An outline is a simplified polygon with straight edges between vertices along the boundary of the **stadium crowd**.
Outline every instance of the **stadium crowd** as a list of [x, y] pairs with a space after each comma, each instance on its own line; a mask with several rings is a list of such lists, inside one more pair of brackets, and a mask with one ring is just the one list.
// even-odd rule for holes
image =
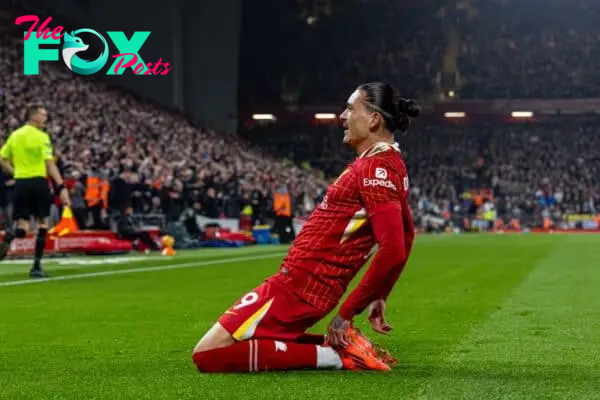
[[[437, 2], [430, 0], [415, 2], [400, 2], [389, 0], [362, 0], [332, 1], [298, 1], [299, 6], [295, 9], [287, 2], [278, 2], [256, 10], [245, 24], [241, 61], [246, 67], [240, 70], [241, 92], [248, 105], [273, 104], [273, 100], [303, 105], [319, 103], [339, 104], [355, 82], [386, 81], [401, 85], [406, 96], [421, 98], [431, 93], [435, 78], [440, 68], [445, 48], [442, 26], [436, 16]], [[270, 57], [274, 53], [278, 54], [277, 60]]]
[[[253, 221], [262, 222], [272, 211], [273, 193], [285, 188], [293, 195], [295, 215], [308, 215], [321, 198], [329, 179], [336, 176], [353, 155], [341, 147], [339, 126], [288, 126], [280, 124], [254, 127], [243, 132], [243, 138], [192, 123], [183, 116], [96, 81], [76, 76], [59, 64], [42, 63], [39, 76], [22, 75], [22, 40], [4, 33], [0, 37], [0, 92], [1, 132], [4, 137], [23, 122], [21, 113], [26, 103], [41, 101], [49, 107], [50, 119], [47, 129], [52, 136], [61, 170], [71, 180], [73, 207], [83, 211], [88, 206], [83, 188], [86, 176], [97, 176], [111, 184], [101, 221], [85, 218], [84, 227], [103, 227], [105, 217], [132, 206], [136, 213], [165, 214], [170, 221], [191, 213], [211, 217], [238, 217], [247, 204], [253, 207]], [[396, 83], [408, 97], [425, 98], [435, 90], [436, 79], [449, 53], [448, 32], [457, 32], [460, 45], [455, 55], [460, 76], [460, 97], [597, 97], [600, 80], [594, 65], [597, 36], [592, 29], [598, 6], [586, 0], [568, 4], [560, 0], [520, 2], [517, 8], [512, 0], [500, 2], [474, 1], [450, 12], [434, 0], [399, 4], [389, 0], [370, 0], [368, 16], [378, 23], [362, 24], [361, 0], [345, 2], [325, 1], [319, 11], [296, 15], [275, 5], [270, 11], [287, 17], [277, 18], [266, 12], [249, 19], [242, 51], [258, 51], [258, 42], [278, 29], [288, 51], [281, 49], [277, 62], [253, 53], [252, 65], [241, 70], [241, 86], [250, 105], [272, 102], [341, 103], [355, 83], [376, 79]], [[550, 215], [557, 218], [569, 212], [595, 212], [600, 206], [597, 159], [598, 131], [596, 122], [570, 118], [560, 123], [532, 125], [516, 124], [489, 126], [449, 126], [417, 124], [409, 134], [399, 139], [407, 160], [412, 183], [411, 199], [417, 214], [454, 215], [474, 214], [473, 201], [463, 198], [467, 188], [493, 187], [494, 205], [503, 217], [528, 216], [533, 221]], [[3, 176], [0, 203], [4, 209], [10, 202], [11, 180]], [[559, 24], [548, 16], [561, 15]]]
[[[595, 213], [600, 211], [600, 156], [597, 149], [600, 144], [599, 118], [580, 118], [570, 117], [559, 122], [545, 123], [521, 123], [490, 125], [416, 124], [409, 133], [397, 138], [405, 156], [411, 180], [411, 198], [415, 213], [452, 214], [463, 216], [476, 213], [472, 200], [463, 198], [465, 193], [474, 188], [491, 188], [493, 201], [499, 216], [506, 219], [517, 217], [538, 223], [545, 215], [559, 221], [567, 213]], [[264, 145], [282, 151], [297, 162], [308, 160], [332, 176], [340, 172], [353, 155], [340, 147], [341, 134], [339, 128], [327, 126], [287, 128], [273, 125], [269, 127], [255, 129], [247, 134]]]
[[462, 98], [575, 98], [598, 97], [600, 93], [600, 74], [595, 66], [599, 56], [600, 36], [597, 29], [597, 22], [600, 15], [600, 4], [592, 0], [569, 1], [557, 0], [536, 0], [521, 2], [511, 0], [499, 2], [478, 1], [474, 6], [476, 16], [460, 25], [458, 29], [462, 38], [458, 64], [459, 74], [465, 79], [461, 92]]
[[[461, 98], [565, 98], [598, 97], [600, 93], [600, 74], [596, 67], [600, 37], [597, 32], [600, 4], [592, 0], [533, 0], [525, 2], [517, 0], [492, 1], [482, 0], [400, 2], [391, 0], [361, 0], [339, 1], [331, 0], [323, 2], [304, 1], [298, 3], [326, 3], [320, 7], [299, 7], [295, 14], [282, 18], [277, 16], [291, 14], [287, 3], [259, 10], [261, 15], [252, 18], [244, 35], [245, 53], [242, 58], [250, 67], [241, 71], [243, 94], [250, 104], [270, 104], [284, 100], [291, 104], [339, 104], [355, 82], [382, 80], [396, 84], [406, 96], [420, 99], [437, 95], [443, 71], [456, 73], [455, 94]], [[268, 55], [278, 53], [277, 61]]]
[[[255, 68], [246, 71], [246, 80], [253, 82], [251, 103], [273, 104], [283, 100], [288, 106], [309, 105], [341, 105], [356, 82], [382, 80], [394, 83], [406, 97], [439, 98], [441, 72], [456, 71], [456, 97], [465, 99], [532, 98], [592, 98], [600, 96], [600, 76], [595, 68], [599, 36], [596, 29], [599, 4], [590, 0], [567, 2], [562, 0], [441, 2], [437, 1], [403, 2], [376, 0], [368, 2], [368, 13], [364, 13], [365, 1], [337, 1], [320, 2], [300, 1], [301, 6], [293, 22], [286, 20], [285, 27], [263, 23], [274, 16], [264, 9], [256, 21], [264, 28], [251, 30], [245, 39], [257, 48], [276, 30], [282, 31], [286, 46], [278, 46], [278, 52], [286, 61], [281, 68], [264, 57], [255, 58]], [[559, 221], [566, 213], [595, 213], [600, 205], [596, 148], [597, 122], [571, 118], [550, 124], [482, 126], [417, 126], [410, 135], [401, 138], [413, 184], [413, 204], [418, 214], [433, 211], [437, 215], [477, 213], [472, 200], [463, 200], [465, 189], [471, 187], [493, 187], [498, 214], [508, 219], [514, 215], [538, 224], [547, 216]], [[339, 148], [339, 131], [334, 127], [283, 126], [279, 124], [246, 132], [246, 137], [298, 161], [307, 160], [330, 176], [335, 175], [352, 156]]]
[[[4, 36], [0, 39], [0, 74], [4, 77], [0, 87], [2, 116], [0, 130], [4, 141], [10, 132], [23, 123], [23, 112], [26, 105], [38, 101], [48, 107], [50, 117], [46, 128], [52, 138], [60, 169], [65, 177], [70, 179], [71, 193], [74, 210], [88, 208], [83, 187], [87, 176], [97, 176], [111, 184], [101, 221], [86, 219], [84, 227], [105, 228], [107, 215], [121, 212], [130, 205], [136, 213], [164, 213], [169, 220], [175, 220], [187, 209], [210, 218], [237, 217], [245, 205], [253, 205], [254, 220], [263, 218], [268, 215], [270, 194], [284, 186], [300, 201], [315, 202], [326, 184], [312, 173], [268, 155], [255, 146], [229, 134], [216, 131], [207, 126], [194, 126], [181, 115], [163, 109], [99, 82], [88, 80], [73, 74], [61, 65], [48, 63], [40, 65], [40, 75], [23, 76], [22, 51], [22, 40]], [[8, 177], [2, 176], [1, 206], [5, 209], [10, 203], [12, 181]]]

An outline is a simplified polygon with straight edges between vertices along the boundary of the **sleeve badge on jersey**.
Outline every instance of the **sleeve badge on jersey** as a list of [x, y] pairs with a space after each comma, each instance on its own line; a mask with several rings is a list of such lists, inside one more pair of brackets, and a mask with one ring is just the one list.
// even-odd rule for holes
[[375, 177], [378, 179], [387, 179], [388, 174], [385, 168], [376, 168], [375, 171]]

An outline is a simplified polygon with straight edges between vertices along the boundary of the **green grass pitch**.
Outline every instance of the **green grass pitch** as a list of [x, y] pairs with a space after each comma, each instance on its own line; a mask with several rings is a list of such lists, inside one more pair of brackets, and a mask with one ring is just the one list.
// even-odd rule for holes
[[[0, 399], [404, 399], [600, 399], [600, 235], [465, 235], [461, 236], [418, 236], [411, 261], [389, 300], [387, 317], [395, 328], [389, 336], [377, 336], [366, 326], [364, 316], [357, 319], [358, 326], [397, 357], [401, 364], [390, 373], [326, 371], [223, 375], [200, 375], [191, 363], [191, 350], [200, 337], [231, 303], [276, 270], [287, 248], [275, 247], [180, 252], [175, 258], [147, 257], [101, 258], [47, 260], [46, 267], [52, 276], [64, 279], [30, 284], [26, 276], [29, 264], [5, 262], [0, 265]], [[323, 332], [328, 319], [315, 327], [314, 332]]]

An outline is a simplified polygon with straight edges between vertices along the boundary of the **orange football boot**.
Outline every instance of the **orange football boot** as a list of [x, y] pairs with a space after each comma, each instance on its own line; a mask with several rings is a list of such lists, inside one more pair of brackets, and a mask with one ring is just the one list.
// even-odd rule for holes
[[347, 335], [352, 338], [351, 340], [365, 350], [385, 363], [394, 366], [398, 364], [397, 360], [386, 350], [379, 346], [375, 344], [368, 338], [357, 328], [352, 327], [348, 330]]
[[357, 371], [358, 370], [366, 370], [389, 371], [392, 369], [387, 364], [376, 356], [372, 350], [371, 351], [364, 348], [362, 344], [354, 341], [359, 338], [352, 331], [352, 327], [347, 331], [348, 345], [344, 348], [340, 348], [336, 349], [340, 356], [344, 369]]

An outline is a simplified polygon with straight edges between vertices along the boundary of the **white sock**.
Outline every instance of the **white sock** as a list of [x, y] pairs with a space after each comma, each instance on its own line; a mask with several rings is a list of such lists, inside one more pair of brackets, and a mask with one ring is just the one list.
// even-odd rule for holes
[[322, 369], [342, 369], [343, 365], [340, 357], [338, 353], [330, 347], [317, 346], [317, 368]]

